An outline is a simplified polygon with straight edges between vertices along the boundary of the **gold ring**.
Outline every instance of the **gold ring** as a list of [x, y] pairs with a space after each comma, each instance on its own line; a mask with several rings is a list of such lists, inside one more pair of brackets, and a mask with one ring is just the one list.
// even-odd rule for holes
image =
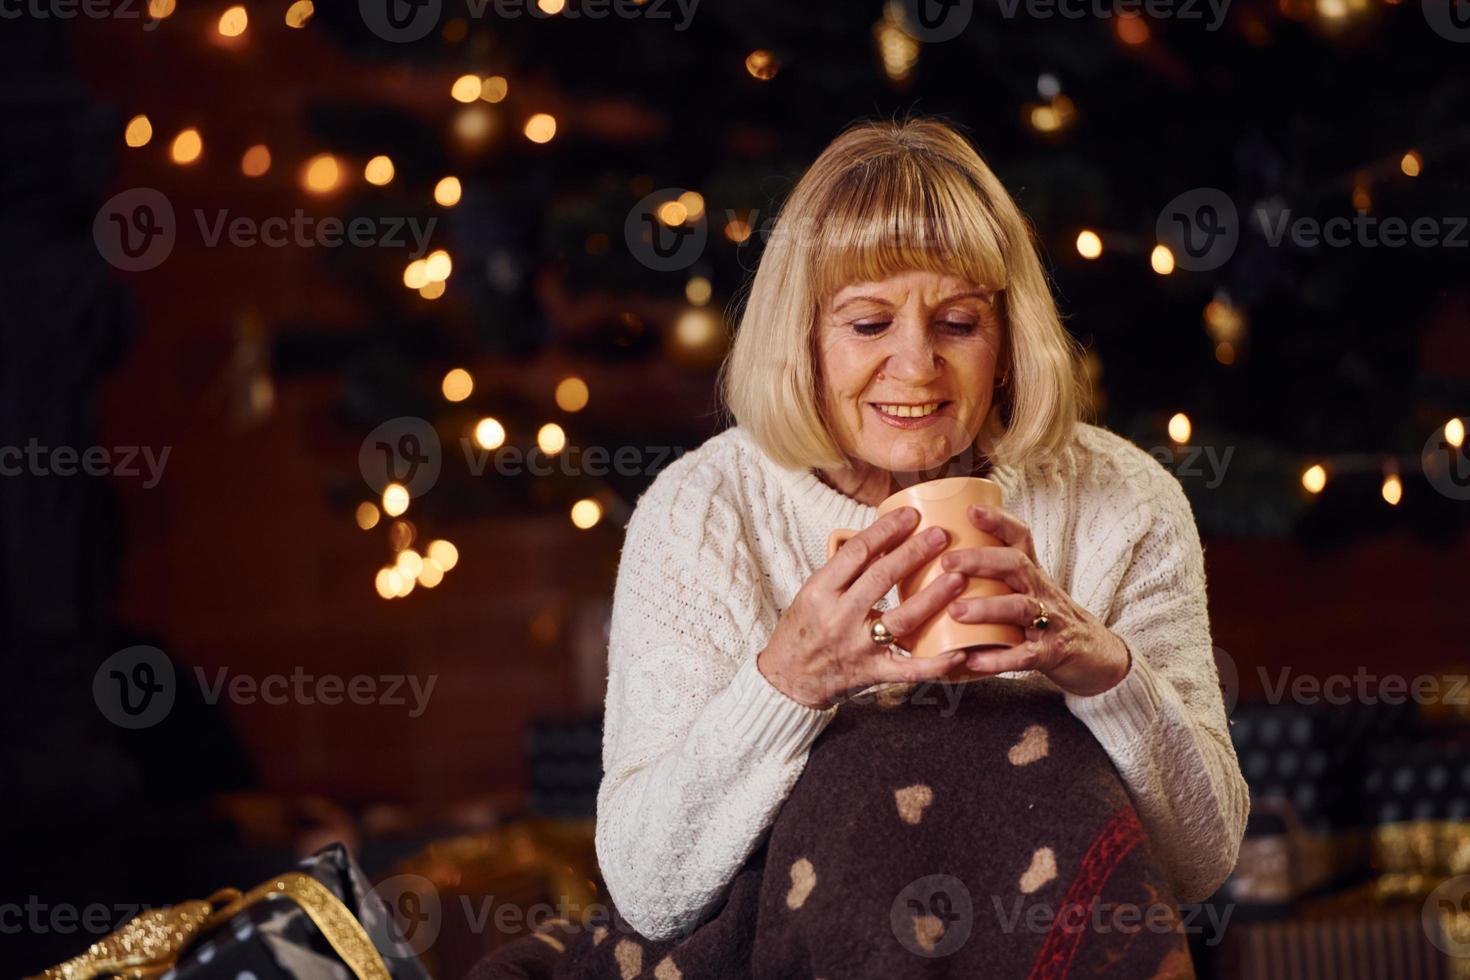
[[880, 618], [874, 618], [869, 625], [870, 638], [874, 644], [884, 647], [891, 646], [895, 641], [895, 637]]
[[1045, 630], [1049, 627], [1050, 623], [1046, 608], [1044, 603], [1038, 598], [1038, 612], [1031, 622], [1030, 626], [1035, 629], [1040, 630]]

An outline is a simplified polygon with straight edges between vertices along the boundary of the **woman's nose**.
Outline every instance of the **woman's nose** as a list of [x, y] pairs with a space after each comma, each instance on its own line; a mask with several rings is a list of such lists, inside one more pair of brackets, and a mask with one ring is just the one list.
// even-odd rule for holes
[[921, 384], [930, 380], [938, 374], [939, 364], [929, 332], [925, 329], [906, 326], [895, 332], [895, 346], [890, 350], [885, 369], [885, 373], [894, 378], [916, 384]]

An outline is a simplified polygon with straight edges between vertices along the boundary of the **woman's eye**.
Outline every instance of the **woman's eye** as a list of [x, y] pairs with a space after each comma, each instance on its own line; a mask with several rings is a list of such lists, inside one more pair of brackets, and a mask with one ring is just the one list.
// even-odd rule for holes
[[975, 324], [967, 321], [961, 321], [941, 320], [939, 325], [956, 332], [967, 334], [975, 331]]
[[861, 335], [869, 336], [881, 333], [888, 326], [891, 321], [871, 321], [869, 322], [860, 322], [852, 324], [854, 331]]

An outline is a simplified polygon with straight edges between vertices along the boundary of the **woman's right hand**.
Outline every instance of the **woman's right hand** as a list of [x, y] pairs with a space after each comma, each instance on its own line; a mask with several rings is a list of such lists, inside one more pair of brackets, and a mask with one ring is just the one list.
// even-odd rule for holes
[[[941, 553], [948, 543], [948, 533], [937, 526], [909, 538], [920, 519], [916, 509], [904, 506], [884, 516], [843, 544], [826, 564], [811, 575], [782, 615], [768, 644], [757, 657], [757, 667], [770, 682], [794, 701], [822, 710], [878, 683], [908, 683], [942, 677], [965, 660], [963, 650], [932, 658], [908, 658], [872, 642], [869, 623], [877, 615], [873, 607], [896, 583]], [[968, 579], [962, 573], [947, 573], [881, 616], [890, 633], [899, 638], [912, 634], [962, 592]]]

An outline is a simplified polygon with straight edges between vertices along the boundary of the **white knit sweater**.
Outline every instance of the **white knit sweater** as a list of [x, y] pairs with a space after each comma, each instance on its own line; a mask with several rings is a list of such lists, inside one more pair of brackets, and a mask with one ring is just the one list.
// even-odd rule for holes
[[[877, 511], [828, 487], [812, 472], [780, 468], [737, 425], [667, 466], [640, 498], [626, 529], [612, 611], [601, 783], [597, 803], [596, 849], [601, 871], [619, 912], [645, 937], [662, 941], [686, 933], [718, 909], [735, 874], [761, 841], [806, 764], [809, 748], [842, 705], [821, 712], [797, 703], [771, 684], [755, 665], [780, 616], [811, 573], [826, 562], [826, 539], [833, 528], [865, 528]], [[1212, 654], [1202, 550], [1190, 505], [1177, 479], [1149, 454], [1107, 429], [1080, 423], [1071, 446], [1049, 465], [1019, 471], [999, 466], [989, 475], [1005, 489], [1005, 507], [1029, 525], [1040, 564], [1060, 586], [1127, 642], [1135, 657], [1122, 683], [1096, 697], [1065, 696], [1068, 707], [1094, 734], [1115, 764], [1182, 902], [1204, 899], [1234, 867], [1248, 812], [1248, 793], [1229, 737]], [[1052, 683], [1033, 671], [973, 683]]]

